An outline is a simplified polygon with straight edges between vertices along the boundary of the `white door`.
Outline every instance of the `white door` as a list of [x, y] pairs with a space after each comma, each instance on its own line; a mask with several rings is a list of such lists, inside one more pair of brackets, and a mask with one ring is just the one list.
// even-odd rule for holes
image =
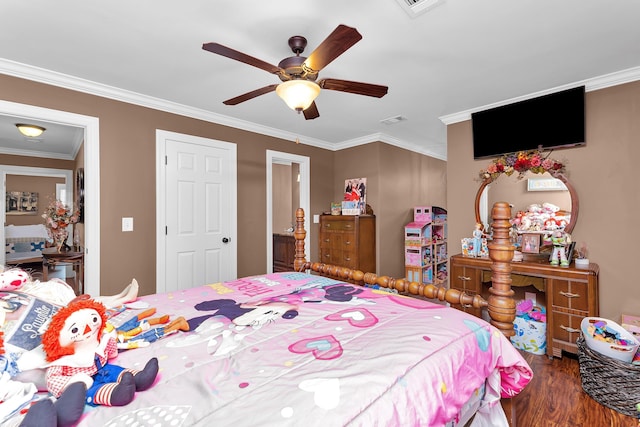
[[157, 292], [166, 292], [180, 290], [235, 278], [237, 269], [236, 214], [236, 144], [162, 131], [157, 131], [157, 140], [159, 155], [159, 172], [164, 171], [158, 179], [164, 183], [164, 189], [158, 190], [158, 199], [163, 199], [158, 211], [164, 211], [164, 221], [158, 221], [158, 249]]

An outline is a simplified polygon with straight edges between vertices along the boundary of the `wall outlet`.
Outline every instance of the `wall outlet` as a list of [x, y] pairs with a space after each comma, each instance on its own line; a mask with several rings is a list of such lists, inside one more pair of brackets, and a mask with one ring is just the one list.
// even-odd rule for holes
[[122, 220], [122, 231], [125, 232], [129, 232], [133, 231], [133, 218], [131, 217], [123, 217]]

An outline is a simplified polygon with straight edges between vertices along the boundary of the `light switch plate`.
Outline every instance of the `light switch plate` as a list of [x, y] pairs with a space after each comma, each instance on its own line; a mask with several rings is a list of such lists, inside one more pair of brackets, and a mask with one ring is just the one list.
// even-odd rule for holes
[[319, 223], [319, 216], [318, 214], [314, 214], [313, 217], [313, 223]]
[[124, 232], [128, 232], [133, 231], [133, 218], [131, 217], [123, 217], [122, 220], [122, 231]]

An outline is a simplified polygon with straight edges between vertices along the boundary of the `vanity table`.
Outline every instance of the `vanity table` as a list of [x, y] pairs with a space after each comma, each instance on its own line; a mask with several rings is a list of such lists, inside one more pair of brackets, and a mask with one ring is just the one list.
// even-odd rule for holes
[[[548, 258], [540, 258], [519, 262], [511, 262], [513, 286], [520, 282], [527, 283], [518, 279], [522, 276], [534, 278], [537, 283], [541, 283], [539, 291], [543, 292], [547, 316], [547, 356], [552, 357], [562, 357], [562, 351], [578, 354], [576, 341], [580, 334], [580, 323], [584, 317], [599, 316], [599, 268], [597, 264], [591, 263], [587, 269], [578, 269], [572, 264], [567, 268], [549, 265]], [[450, 257], [450, 287], [472, 295], [486, 295], [491, 284], [491, 259], [464, 257], [459, 254]], [[478, 317], [482, 317], [481, 309], [457, 306], [456, 308], [463, 310]]]

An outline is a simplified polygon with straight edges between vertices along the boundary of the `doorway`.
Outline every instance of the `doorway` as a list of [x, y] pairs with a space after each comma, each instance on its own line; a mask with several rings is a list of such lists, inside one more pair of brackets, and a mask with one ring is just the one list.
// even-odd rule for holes
[[[73, 207], [73, 199], [71, 196], [73, 193], [73, 171], [69, 170], [30, 167], [6, 165], [0, 165], [0, 187], [2, 195], [6, 194], [7, 188], [7, 175], [16, 175], [33, 177], [56, 178], [64, 180], [64, 188], [65, 198], [61, 200], [68, 206]], [[3, 226], [7, 224], [6, 196], [0, 199], [0, 216]], [[0, 265], [6, 265], [7, 261], [5, 251], [0, 251]], [[0, 241], [6, 242], [5, 228], [0, 226]], [[38, 218], [35, 222], [42, 223], [42, 219]], [[46, 200], [40, 200], [39, 203], [46, 203]]]
[[[43, 121], [84, 128], [84, 161], [85, 175], [84, 179], [85, 189], [84, 207], [85, 215], [84, 227], [85, 231], [85, 292], [94, 296], [100, 295], [100, 172], [99, 145], [99, 118], [52, 109], [0, 100], [0, 115], [8, 115], [27, 119]], [[2, 226], [0, 240], [4, 240], [4, 230]]]
[[[289, 153], [267, 150], [266, 169], [267, 176], [266, 178], [267, 186], [266, 190], [267, 196], [266, 222], [267, 250], [267, 262], [266, 269], [267, 273], [273, 273], [273, 238], [274, 192], [273, 171], [274, 165], [282, 164], [287, 165], [295, 164], [299, 170], [299, 179], [292, 180], [292, 185], [299, 185], [299, 206], [292, 206], [291, 218], [293, 222], [295, 219], [295, 210], [299, 207], [303, 207], [307, 221], [305, 228], [307, 232], [305, 239], [305, 253], [308, 259], [310, 259], [309, 245], [311, 228], [308, 222], [310, 215], [310, 158]], [[282, 230], [274, 230], [279, 232]]]

